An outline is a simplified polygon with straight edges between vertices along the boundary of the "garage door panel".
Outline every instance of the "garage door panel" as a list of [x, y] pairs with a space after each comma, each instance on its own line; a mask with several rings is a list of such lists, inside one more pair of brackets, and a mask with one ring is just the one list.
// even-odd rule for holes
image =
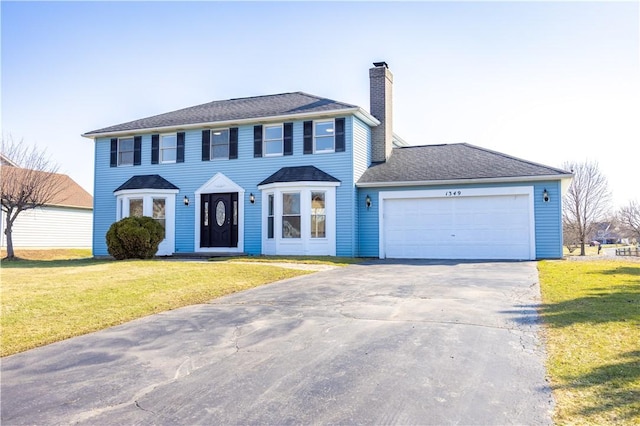
[[384, 256], [391, 258], [473, 259], [531, 259], [530, 229], [531, 225], [529, 196], [525, 194], [511, 195], [501, 195], [466, 197], [385, 199], [383, 203], [383, 223]]

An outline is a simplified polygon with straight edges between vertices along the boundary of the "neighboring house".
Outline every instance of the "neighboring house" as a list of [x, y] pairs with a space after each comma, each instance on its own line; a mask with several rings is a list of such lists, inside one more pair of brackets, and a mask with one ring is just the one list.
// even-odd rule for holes
[[[61, 174], [55, 174], [55, 179], [59, 179], [61, 187], [65, 189], [59, 193], [46, 205], [42, 207], [23, 211], [17, 217], [12, 228], [12, 241], [15, 249], [26, 248], [87, 248], [92, 246], [93, 197], [68, 176]], [[16, 173], [34, 173], [34, 171], [19, 168], [3, 156], [2, 161], [2, 180]], [[0, 245], [6, 248], [6, 237], [4, 233], [6, 222], [5, 214], [3, 211], [0, 215]]]
[[621, 234], [621, 230], [610, 222], [599, 222], [594, 225], [594, 231], [589, 241], [597, 241], [602, 244], [614, 244], [619, 242], [624, 238]]
[[104, 237], [111, 223], [130, 215], [148, 215], [164, 223], [166, 234], [157, 254], [203, 253], [209, 255], [236, 253], [283, 255], [327, 255], [393, 258], [474, 259], [533, 259], [562, 257], [561, 187], [571, 179], [571, 173], [466, 144], [408, 146], [392, 132], [392, 75], [384, 61], [370, 69], [371, 112], [357, 106], [300, 92], [217, 101], [84, 133], [95, 142], [95, 174], [94, 256], [108, 256]]

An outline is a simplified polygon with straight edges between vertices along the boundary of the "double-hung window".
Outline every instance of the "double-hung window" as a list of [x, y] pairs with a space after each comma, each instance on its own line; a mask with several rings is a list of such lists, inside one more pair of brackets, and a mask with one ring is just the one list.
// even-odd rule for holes
[[295, 193], [283, 193], [282, 196], [283, 205], [282, 214], [282, 238], [301, 238], [301, 225], [300, 192]]
[[314, 152], [318, 153], [327, 152], [334, 152], [335, 148], [335, 143], [334, 120], [330, 120], [326, 121], [314, 121]]
[[153, 198], [152, 203], [153, 201], [153, 206], [152, 217], [166, 230], [166, 198]]
[[212, 130], [211, 137], [211, 159], [229, 159], [229, 129], [220, 129], [218, 130]]
[[175, 163], [177, 155], [177, 136], [174, 132], [174, 134], [169, 134], [161, 135], [160, 142], [160, 157], [161, 163]]
[[325, 192], [317, 192], [313, 191], [311, 194], [311, 230], [311, 238], [326, 238], [326, 221], [325, 198]]
[[118, 160], [117, 165], [120, 166], [133, 165], [134, 161], [134, 137], [129, 137], [127, 138], [122, 138], [118, 139], [118, 145], [117, 158]]
[[132, 198], [130, 199], [129, 200], [129, 217], [139, 217], [143, 216], [143, 199], [141, 198]]
[[284, 149], [283, 143], [284, 137], [283, 131], [283, 127], [280, 123], [279, 125], [264, 125], [264, 148], [265, 156], [279, 156], [283, 155]]
[[268, 201], [267, 224], [267, 239], [273, 239], [274, 237], [274, 194], [268, 194]]

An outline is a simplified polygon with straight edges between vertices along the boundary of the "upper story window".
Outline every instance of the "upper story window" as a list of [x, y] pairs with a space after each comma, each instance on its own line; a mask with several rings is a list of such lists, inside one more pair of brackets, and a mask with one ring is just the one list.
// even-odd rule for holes
[[218, 130], [212, 130], [211, 137], [211, 159], [229, 159], [229, 129], [220, 129]]
[[303, 121], [303, 154], [325, 153], [340, 152], [344, 152], [346, 147], [346, 135], [345, 131], [346, 119], [342, 117], [331, 120]]
[[118, 139], [118, 147], [117, 151], [118, 159], [118, 166], [133, 165], [134, 163], [134, 137], [129, 137], [127, 138], [122, 138]]
[[160, 158], [162, 163], [175, 163], [177, 155], [177, 134], [166, 134], [161, 136], [160, 141]]
[[278, 156], [283, 155], [284, 149], [284, 136], [283, 127], [280, 123], [279, 125], [264, 125], [264, 148], [265, 156]]
[[318, 153], [327, 152], [334, 152], [335, 148], [334, 131], [334, 120], [327, 121], [314, 121], [314, 152]]

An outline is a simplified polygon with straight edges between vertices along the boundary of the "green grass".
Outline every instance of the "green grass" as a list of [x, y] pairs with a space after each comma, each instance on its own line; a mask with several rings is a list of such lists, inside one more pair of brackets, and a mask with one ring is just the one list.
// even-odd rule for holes
[[[287, 269], [267, 264], [263, 265], [221, 262], [191, 262], [160, 260], [117, 261], [88, 259], [66, 260], [24, 260], [12, 262], [2, 262], [2, 309], [0, 320], [2, 331], [0, 356], [5, 356], [64, 339], [98, 330], [152, 314], [184, 306], [206, 302], [218, 297], [271, 282], [308, 273], [300, 270]], [[47, 255], [39, 255], [35, 258], [47, 258]], [[49, 253], [48, 258], [60, 256]], [[68, 252], [67, 257], [74, 255]]]
[[543, 303], [540, 311], [545, 327], [548, 354], [547, 369], [556, 402], [555, 422], [562, 425], [577, 424], [599, 425], [608, 424], [625, 425], [640, 424], [640, 263], [628, 261], [546, 261], [538, 263]]
[[355, 264], [363, 262], [364, 258], [331, 257], [333, 256], [237, 256], [239, 257], [221, 258], [211, 258], [210, 261], [222, 261], [245, 262], [270, 263], [290, 263], [313, 264], [323, 264], [341, 266], [346, 266], [351, 264]]

